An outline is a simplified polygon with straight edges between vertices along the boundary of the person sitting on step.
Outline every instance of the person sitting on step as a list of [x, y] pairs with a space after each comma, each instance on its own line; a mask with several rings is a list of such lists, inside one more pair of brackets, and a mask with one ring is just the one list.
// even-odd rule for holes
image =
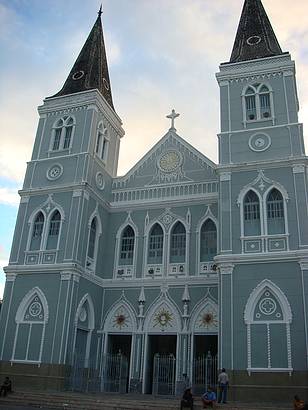
[[216, 403], [217, 397], [216, 399], [216, 394], [210, 386], [209, 386], [207, 390], [201, 397], [203, 405], [203, 408], [211, 407], [214, 408], [216, 407]]
[[184, 408], [189, 408], [192, 410], [193, 410], [193, 398], [191, 390], [191, 388], [186, 388], [183, 394], [181, 402], [181, 410]]
[[8, 393], [12, 392], [12, 383], [8, 376], [6, 377], [2, 384], [0, 388], [0, 397], [3, 391], [3, 393], [4, 398], [7, 394]]
[[293, 406], [294, 410], [296, 410], [303, 409], [304, 407], [304, 401], [300, 399], [298, 395], [295, 395], [294, 398], [293, 402]]

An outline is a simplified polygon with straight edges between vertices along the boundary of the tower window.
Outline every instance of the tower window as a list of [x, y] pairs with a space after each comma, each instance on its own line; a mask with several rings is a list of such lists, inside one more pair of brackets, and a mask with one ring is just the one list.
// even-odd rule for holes
[[274, 188], [270, 192], [267, 198], [267, 204], [266, 202], [267, 210], [267, 222], [268, 234], [280, 234], [285, 233], [285, 228], [284, 209], [283, 198], [281, 194], [278, 190]]
[[58, 246], [58, 241], [60, 229], [61, 221], [61, 217], [60, 213], [57, 209], [53, 214], [50, 220], [49, 228], [48, 232], [47, 243], [46, 249], [56, 249]]
[[245, 236], [253, 236], [261, 234], [260, 221], [260, 204], [258, 196], [255, 192], [250, 190], [246, 195], [244, 199], [244, 208], [243, 206], [244, 214], [244, 232]]
[[74, 123], [74, 119], [71, 117], [65, 116], [57, 121], [53, 129], [53, 134], [52, 151], [56, 151], [64, 149], [69, 149], [71, 145], [72, 135], [73, 135]]
[[88, 257], [92, 259], [94, 259], [95, 249], [96, 241], [96, 237], [97, 227], [96, 218], [93, 218], [92, 223], [91, 221], [90, 232], [88, 248]]
[[107, 129], [101, 121], [98, 127], [96, 141], [95, 149], [95, 153], [99, 158], [105, 162], [107, 160], [108, 152], [109, 139], [108, 136], [108, 131]]
[[45, 222], [44, 215], [40, 212], [39, 212], [36, 217], [33, 224], [32, 235], [31, 239], [30, 250], [40, 250], [41, 246], [42, 237], [44, 226], [44, 220]]
[[253, 86], [249, 86], [245, 92], [244, 97], [245, 102], [244, 104], [245, 110], [244, 117], [247, 121], [264, 120], [268, 119], [272, 117], [271, 96], [271, 92], [267, 86], [263, 84], [254, 84]]

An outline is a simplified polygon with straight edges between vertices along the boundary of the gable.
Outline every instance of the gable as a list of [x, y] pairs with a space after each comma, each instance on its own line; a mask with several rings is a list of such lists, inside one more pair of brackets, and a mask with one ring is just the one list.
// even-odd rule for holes
[[216, 165], [202, 154], [171, 130], [124, 176], [115, 179], [114, 184], [114, 188], [124, 188], [147, 187], [161, 185], [182, 184], [195, 182], [212, 181], [217, 181], [216, 171], [215, 173]]

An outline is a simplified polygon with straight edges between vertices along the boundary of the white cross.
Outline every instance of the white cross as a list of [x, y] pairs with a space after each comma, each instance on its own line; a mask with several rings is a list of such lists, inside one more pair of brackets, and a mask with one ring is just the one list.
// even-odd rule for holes
[[171, 114], [170, 114], [165, 117], [171, 119], [171, 125], [170, 130], [176, 131], [175, 127], [174, 126], [174, 122], [175, 118], [179, 117], [180, 114], [176, 113], [174, 109], [173, 108]]

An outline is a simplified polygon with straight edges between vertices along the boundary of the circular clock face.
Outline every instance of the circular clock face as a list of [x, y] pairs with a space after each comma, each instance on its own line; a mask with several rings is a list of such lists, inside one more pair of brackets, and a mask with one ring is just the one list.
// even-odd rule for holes
[[84, 75], [84, 71], [81, 70], [76, 72], [72, 75], [72, 79], [74, 80], [78, 80], [81, 79]]
[[166, 152], [161, 155], [158, 161], [158, 165], [160, 169], [164, 172], [169, 173], [176, 171], [182, 164], [183, 160], [181, 153], [177, 151], [172, 150]]
[[261, 37], [257, 35], [256, 35], [249, 37], [246, 41], [248, 45], [252, 46], [255, 45], [259, 44], [261, 41]]
[[269, 147], [271, 144], [271, 140], [269, 136], [264, 134], [258, 134], [250, 137], [249, 142], [249, 146], [251, 150], [259, 152], [264, 151], [269, 148]]
[[55, 180], [59, 178], [62, 174], [63, 172], [63, 168], [60, 164], [56, 164], [52, 166], [47, 170], [47, 178], [50, 180]]

